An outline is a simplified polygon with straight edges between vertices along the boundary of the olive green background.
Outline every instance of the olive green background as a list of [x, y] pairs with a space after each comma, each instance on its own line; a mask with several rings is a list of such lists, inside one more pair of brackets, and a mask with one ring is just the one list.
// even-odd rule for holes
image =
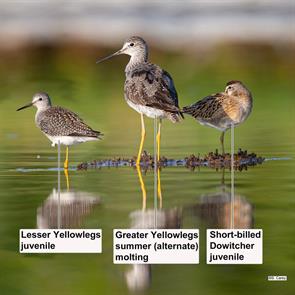
[[[99, 65], [95, 64], [96, 59], [112, 52], [119, 48], [102, 48], [80, 43], [62, 43], [58, 44], [29, 47], [20, 50], [0, 52], [0, 136], [1, 140], [0, 151], [0, 261], [2, 268], [0, 279], [0, 294], [129, 294], [124, 275], [130, 267], [114, 265], [112, 261], [112, 228], [129, 228], [131, 222], [130, 213], [141, 208], [142, 200], [137, 172], [132, 168], [106, 168], [84, 171], [70, 170], [71, 190], [89, 192], [101, 198], [101, 205], [97, 206], [83, 219], [82, 228], [103, 228], [103, 255], [87, 255], [22, 255], [18, 253], [18, 233], [20, 228], [36, 228], [37, 210], [57, 186], [57, 171], [48, 169], [57, 167], [56, 149], [51, 147], [49, 141], [34, 125], [34, 110], [14, 111], [19, 107], [30, 101], [34, 92], [45, 91], [49, 93], [54, 104], [64, 106], [78, 113], [89, 125], [105, 134], [103, 141], [88, 143], [70, 148], [70, 164], [73, 169], [79, 162], [118, 157], [131, 157], [136, 155], [140, 134], [140, 116], [127, 106], [123, 96], [124, 68], [129, 59], [124, 55]], [[221, 172], [205, 168], [194, 171], [181, 167], [165, 168], [161, 173], [164, 209], [176, 208], [183, 211], [182, 228], [200, 228], [201, 236], [200, 265], [152, 265], [152, 282], [145, 294], [279, 294], [293, 294], [294, 290], [294, 153], [295, 149], [294, 118], [295, 111], [294, 50], [290, 47], [280, 51], [263, 44], [226, 44], [219, 45], [207, 52], [175, 52], [151, 47], [151, 60], [166, 69], [173, 77], [178, 91], [180, 106], [185, 106], [209, 94], [223, 90], [227, 81], [234, 79], [243, 81], [253, 93], [254, 102], [253, 111], [248, 120], [235, 130], [236, 146], [272, 160], [242, 172], [236, 172], [236, 192], [254, 206], [254, 227], [264, 229], [264, 265], [205, 265], [205, 231], [210, 225], [187, 210], [200, 202], [201, 196], [220, 191]], [[164, 121], [162, 132], [162, 154], [169, 158], [181, 159], [193, 153], [202, 155], [219, 147], [219, 131], [200, 125], [190, 117], [178, 124]], [[147, 207], [153, 208], [153, 174], [149, 171], [144, 177], [148, 193]], [[153, 124], [151, 119], [146, 119], [147, 131], [145, 149], [152, 153], [153, 141]], [[267, 275], [288, 275], [288, 282], [267, 282]], [[230, 146], [229, 132], [226, 136], [226, 151]], [[229, 185], [229, 171], [225, 171], [226, 184]], [[62, 189], [65, 189], [65, 179], [62, 174]]]

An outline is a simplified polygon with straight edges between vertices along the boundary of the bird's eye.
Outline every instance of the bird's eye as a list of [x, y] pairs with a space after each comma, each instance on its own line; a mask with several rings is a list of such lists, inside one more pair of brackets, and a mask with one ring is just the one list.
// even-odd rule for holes
[[40, 96], [39, 101], [42, 101], [42, 97], [41, 98]]
[[134, 46], [134, 43], [132, 43], [128, 44], [132, 47]]
[[230, 90], [233, 88], [230, 86], [229, 85], [227, 89]]

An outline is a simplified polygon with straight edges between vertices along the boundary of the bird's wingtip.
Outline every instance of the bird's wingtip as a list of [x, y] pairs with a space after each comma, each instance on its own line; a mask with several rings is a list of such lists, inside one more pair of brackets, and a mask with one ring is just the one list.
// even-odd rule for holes
[[104, 136], [104, 134], [98, 131], [94, 131], [96, 134], [97, 139], [101, 140]]

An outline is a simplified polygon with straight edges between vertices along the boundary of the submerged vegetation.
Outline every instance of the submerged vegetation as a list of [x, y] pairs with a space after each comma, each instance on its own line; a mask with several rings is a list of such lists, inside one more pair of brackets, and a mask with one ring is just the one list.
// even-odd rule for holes
[[[32, 294], [129, 294], [123, 271], [127, 272], [129, 277], [138, 272], [112, 264], [112, 228], [127, 228], [138, 222], [135, 216], [146, 216], [148, 221], [154, 212], [153, 185], [153, 173], [147, 173], [141, 177], [135, 169], [90, 169], [86, 172], [69, 170], [71, 195], [65, 200], [77, 202], [63, 204], [64, 224], [89, 228], [103, 228], [103, 255], [75, 255], [23, 256], [18, 253], [18, 232], [20, 228], [34, 228], [42, 222], [56, 224], [53, 212], [57, 199], [53, 189], [57, 187], [57, 152], [35, 126], [33, 109], [19, 113], [14, 110], [28, 101], [36, 91], [46, 91], [55, 98], [54, 103], [76, 111], [90, 125], [106, 134], [104, 140], [98, 143], [89, 143], [70, 148], [70, 163], [81, 168], [99, 167], [100, 163], [133, 165], [140, 137], [140, 116], [128, 107], [123, 96], [124, 70], [127, 57], [119, 57], [108, 63], [96, 65], [95, 60], [113, 50], [79, 42], [38, 45], [11, 52], [1, 51], [0, 68], [1, 95], [0, 100], [0, 171], [1, 239], [0, 260], [5, 272], [2, 278], [1, 290], [3, 294], [19, 294], [25, 292]], [[151, 61], [160, 65], [173, 76], [179, 96], [179, 102], [182, 107], [224, 87], [225, 82], [234, 79], [242, 80], [252, 92], [254, 101], [253, 112], [246, 122], [237, 128], [235, 134], [235, 146], [242, 148], [236, 151], [237, 170], [242, 166], [263, 163], [241, 173], [237, 171], [235, 175], [236, 208], [238, 213], [236, 224], [246, 227], [264, 228], [264, 264], [257, 266], [207, 266], [203, 261], [197, 266], [168, 265], [150, 266], [145, 273], [152, 283], [145, 294], [191, 294], [202, 293], [247, 295], [263, 288], [271, 295], [282, 291], [282, 285], [266, 282], [266, 276], [274, 274], [290, 274], [294, 267], [292, 260], [294, 239], [294, 211], [291, 205], [294, 201], [294, 168], [295, 140], [294, 132], [295, 88], [294, 79], [295, 59], [294, 48], [274, 48], [261, 44], [221, 44], [209, 50], [175, 52], [151, 47]], [[207, 153], [219, 147], [218, 132], [211, 128], [203, 127], [190, 117], [186, 117], [181, 123], [175, 124], [165, 121], [162, 135], [161, 164], [164, 168], [172, 163], [176, 166], [161, 170], [162, 202], [163, 206], [158, 215], [171, 227], [200, 228], [200, 234], [204, 233], [209, 224], [223, 228], [228, 226], [228, 220], [225, 215], [229, 210], [229, 169], [220, 169], [229, 165], [229, 155], [221, 156], [217, 152]], [[147, 134], [144, 150], [153, 151], [153, 121], [146, 118]], [[153, 157], [147, 152], [142, 159], [150, 168], [153, 163]], [[99, 202], [98, 206], [86, 205], [89, 193]], [[290, 157], [288, 161], [262, 161], [272, 157]], [[293, 286], [285, 284], [285, 294], [292, 294]], [[61, 176], [61, 192], [67, 185], [65, 177]], [[202, 236], [200, 248], [204, 258], [205, 240]], [[73, 216], [81, 207], [84, 211], [73, 221]], [[230, 141], [227, 134], [225, 150], [230, 151]], [[142, 195], [143, 181], [146, 187], [146, 200]], [[200, 167], [200, 173], [191, 173], [191, 169]], [[250, 281], [249, 288], [240, 288]], [[215, 169], [201, 168], [205, 164]]]
[[[157, 167], [171, 167], [182, 166], [186, 167], [190, 169], [194, 169], [197, 167], [207, 167], [215, 169], [231, 168], [231, 153], [220, 154], [217, 149], [215, 152], [210, 152], [202, 157], [200, 156], [191, 155], [182, 159], [169, 159], [162, 155], [157, 163]], [[130, 159], [126, 158], [118, 158], [103, 160], [94, 160], [90, 162], [84, 162], [77, 165], [77, 170], [86, 170], [90, 168], [115, 167], [122, 167], [126, 166], [135, 167], [136, 163], [136, 156]], [[249, 153], [246, 151], [242, 151], [240, 148], [234, 156], [234, 165], [235, 169], [240, 171], [245, 170], [250, 166], [254, 166], [258, 164], [263, 164], [264, 158], [256, 155], [255, 153]], [[141, 156], [141, 166], [145, 171], [154, 167], [154, 157], [146, 151], [144, 151]]]

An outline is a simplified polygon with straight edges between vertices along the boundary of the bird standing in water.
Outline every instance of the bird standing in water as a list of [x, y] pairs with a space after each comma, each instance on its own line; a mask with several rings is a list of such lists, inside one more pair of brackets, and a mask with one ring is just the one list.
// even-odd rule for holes
[[49, 139], [52, 143], [53, 148], [58, 143], [66, 145], [66, 157], [63, 168], [68, 169], [68, 148], [70, 145], [102, 139], [102, 133], [94, 130], [84, 123], [82, 119], [78, 115], [67, 109], [57, 106], [52, 106], [49, 94], [42, 92], [34, 94], [32, 102], [16, 110], [18, 111], [34, 105], [37, 109], [35, 117], [35, 122], [37, 126]]
[[241, 81], [231, 81], [226, 84], [225, 92], [223, 92], [210, 95], [191, 105], [183, 108], [183, 113], [189, 114], [202, 124], [218, 129], [222, 132], [220, 139], [223, 155], [224, 153], [224, 135], [226, 130], [230, 128], [233, 123], [236, 126], [244, 122], [251, 113], [253, 101], [251, 93]]
[[183, 117], [178, 105], [178, 96], [172, 78], [169, 73], [162, 69], [157, 65], [153, 64], [148, 61], [148, 47], [145, 41], [140, 37], [134, 36], [126, 40], [120, 50], [111, 55], [97, 61], [98, 63], [120, 54], [126, 54], [130, 56], [130, 60], [125, 69], [126, 79], [124, 89], [124, 94], [127, 104], [141, 115], [141, 140], [137, 158], [136, 165], [140, 165], [141, 155], [146, 133], [143, 115], [154, 119], [158, 118], [160, 119], [157, 136], [157, 153], [158, 161], [160, 158], [160, 148], [161, 126], [161, 122], [163, 118], [166, 118], [173, 122], [179, 122], [182, 116]]

